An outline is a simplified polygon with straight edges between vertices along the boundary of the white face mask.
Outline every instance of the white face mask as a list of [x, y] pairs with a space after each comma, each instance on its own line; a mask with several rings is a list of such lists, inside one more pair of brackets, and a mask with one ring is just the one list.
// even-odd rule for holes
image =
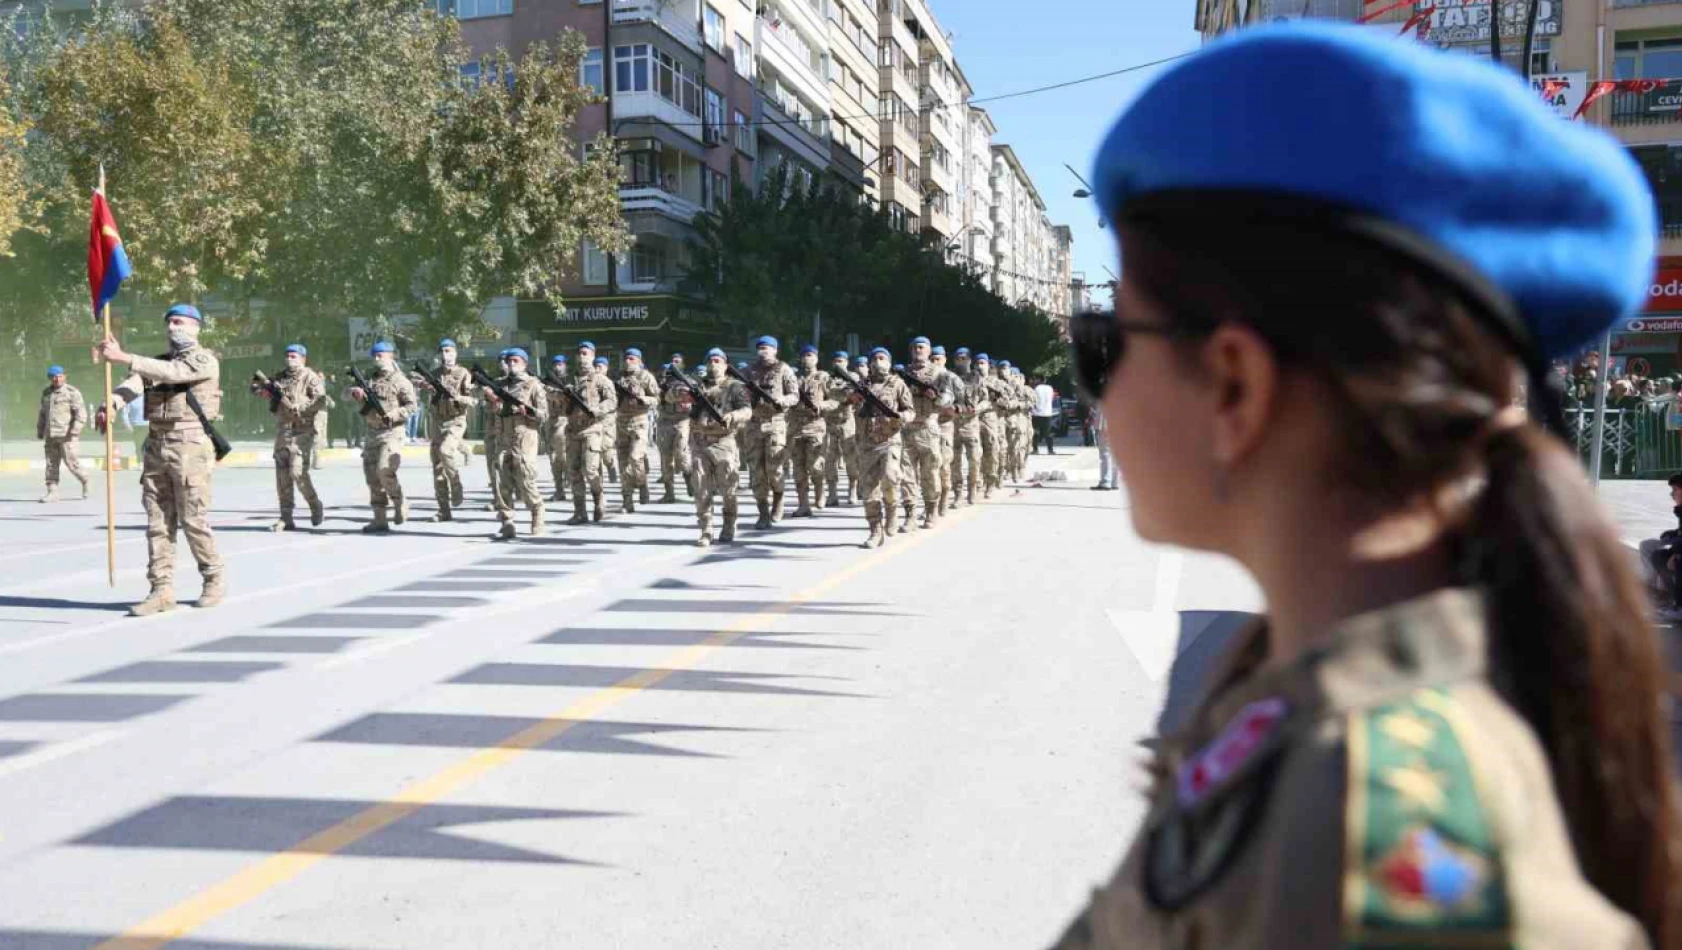
[[168, 339], [171, 350], [177, 352], [184, 350], [196, 343], [196, 336], [189, 330], [185, 328], [172, 328], [168, 330]]
[[709, 361], [707, 365], [707, 372], [709, 377], [716, 380], [721, 379], [725, 376], [725, 365], [721, 362], [717, 362]]
[[441, 361], [444, 366], [449, 367], [454, 366], [457, 361], [457, 354], [455, 350], [452, 349], [448, 350], [444, 350], [440, 352]]

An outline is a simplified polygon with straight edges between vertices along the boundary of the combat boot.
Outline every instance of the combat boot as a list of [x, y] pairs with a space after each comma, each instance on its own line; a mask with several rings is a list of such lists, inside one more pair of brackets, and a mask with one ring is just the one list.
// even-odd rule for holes
[[924, 513], [920, 528], [924, 530], [932, 529], [938, 522], [938, 517], [937, 506], [933, 504], [926, 504]]
[[206, 609], [218, 606], [226, 599], [226, 586], [223, 574], [219, 574], [204, 577], [201, 595], [196, 604], [198, 609]]
[[48, 486], [46, 492], [43, 497], [38, 500], [41, 504], [55, 503], [60, 501], [57, 485], [53, 484]]
[[676, 500], [672, 485], [668, 482], [664, 487], [663, 493], [657, 503], [662, 505], [673, 504]]
[[767, 502], [759, 499], [756, 503], [759, 514], [754, 526], [756, 530], [768, 530], [772, 525], [772, 520]]
[[686, 491], [692, 501], [697, 495], [693, 474], [686, 471], [683, 475], [683, 479]]
[[584, 499], [582, 493], [577, 493], [574, 499], [574, 514], [565, 524], [573, 526], [586, 524], [589, 520], [586, 511], [586, 504]]
[[386, 534], [390, 532], [390, 526], [387, 520], [385, 507], [377, 507], [373, 509], [374, 520], [360, 529], [363, 534]]
[[511, 521], [504, 521], [496, 532], [491, 535], [491, 540], [496, 541], [504, 541], [513, 540], [516, 536], [516, 529]]
[[295, 531], [296, 527], [291, 512], [283, 512], [278, 520], [269, 527], [272, 532]]
[[736, 520], [732, 517], [725, 520], [719, 536], [720, 543], [731, 543], [735, 540], [736, 526]]
[[396, 500], [394, 516], [394, 522], [399, 525], [404, 524], [408, 518], [408, 507], [406, 498], [400, 497]]
[[603, 493], [599, 490], [593, 493], [593, 513], [592, 522], [599, 523], [604, 520], [603, 499]]
[[324, 507], [318, 499], [309, 503], [311, 526], [320, 526], [324, 520]]
[[440, 503], [438, 510], [432, 520], [435, 522], [449, 522], [454, 521], [452, 511], [448, 505]]
[[650, 494], [646, 483], [638, 485], [638, 503], [645, 506], [649, 504]]
[[626, 485], [622, 494], [622, 512], [626, 514], [633, 514], [636, 510], [636, 492], [628, 485]]
[[784, 513], [784, 492], [781, 490], [774, 490], [772, 496], [770, 519], [773, 523], [781, 521]]
[[914, 509], [910, 506], [905, 506], [903, 517], [900, 521], [897, 534], [906, 534], [910, 532], [915, 524], [914, 515]]
[[129, 612], [131, 616], [148, 616], [168, 611], [174, 609], [176, 604], [172, 589], [168, 586], [154, 586], [146, 598], [141, 602], [132, 606]]
[[535, 537], [541, 536], [546, 533], [545, 512], [541, 509], [531, 511], [530, 536]]
[[81, 500], [87, 500], [89, 496], [89, 480], [84, 477], [79, 479], [81, 487]]
[[458, 508], [462, 506], [464, 501], [462, 484], [458, 480], [450, 486], [450, 502], [453, 507]]
[[695, 543], [698, 548], [708, 548], [712, 545], [713, 539], [710, 531], [703, 530]]
[[897, 507], [889, 505], [884, 505], [885, 522], [883, 526], [882, 537], [877, 546], [881, 546], [881, 543], [885, 541], [887, 537], [894, 534], [897, 520]]

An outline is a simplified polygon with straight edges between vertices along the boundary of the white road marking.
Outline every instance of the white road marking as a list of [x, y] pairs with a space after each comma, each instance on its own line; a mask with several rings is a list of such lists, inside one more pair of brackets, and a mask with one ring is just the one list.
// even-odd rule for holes
[[108, 730], [91, 733], [77, 739], [48, 745], [38, 750], [0, 761], [0, 779], [4, 777], [102, 745], [124, 735], [122, 730]]
[[1176, 550], [1165, 550], [1159, 555], [1152, 604], [1150, 610], [1107, 609], [1107, 616], [1152, 682], [1160, 682], [1168, 675], [1176, 658], [1181, 631], [1181, 617], [1176, 608], [1179, 587], [1184, 567], [1184, 553]]

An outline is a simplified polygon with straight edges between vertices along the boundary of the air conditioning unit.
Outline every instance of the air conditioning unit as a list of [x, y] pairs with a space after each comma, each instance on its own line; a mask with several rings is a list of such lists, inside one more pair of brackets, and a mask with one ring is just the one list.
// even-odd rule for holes
[[722, 144], [724, 140], [724, 134], [722, 128], [715, 124], [705, 124], [703, 128], [702, 138], [704, 143], [708, 146], [714, 146]]

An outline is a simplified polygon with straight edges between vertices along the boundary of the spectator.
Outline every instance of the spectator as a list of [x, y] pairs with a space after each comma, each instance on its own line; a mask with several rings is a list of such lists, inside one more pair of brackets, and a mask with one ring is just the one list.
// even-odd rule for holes
[[1041, 378], [1033, 388], [1034, 400], [1032, 408], [1033, 438], [1033, 454], [1038, 454], [1041, 440], [1045, 443], [1049, 455], [1055, 455], [1053, 424], [1058, 410], [1055, 390]]
[[1662, 621], [1669, 623], [1682, 622], [1682, 588], [1678, 584], [1678, 569], [1682, 564], [1682, 473], [1669, 478], [1670, 497], [1673, 503], [1673, 512], [1678, 519], [1678, 528], [1662, 532], [1659, 538], [1642, 541], [1639, 546], [1643, 565], [1650, 570], [1649, 583], [1663, 599], [1659, 615]]
[[1106, 426], [1099, 407], [1091, 406], [1088, 411], [1088, 432], [1090, 437], [1095, 438], [1097, 444], [1099, 457], [1098, 481], [1092, 490], [1119, 490], [1119, 480], [1116, 467], [1105, 432]]

